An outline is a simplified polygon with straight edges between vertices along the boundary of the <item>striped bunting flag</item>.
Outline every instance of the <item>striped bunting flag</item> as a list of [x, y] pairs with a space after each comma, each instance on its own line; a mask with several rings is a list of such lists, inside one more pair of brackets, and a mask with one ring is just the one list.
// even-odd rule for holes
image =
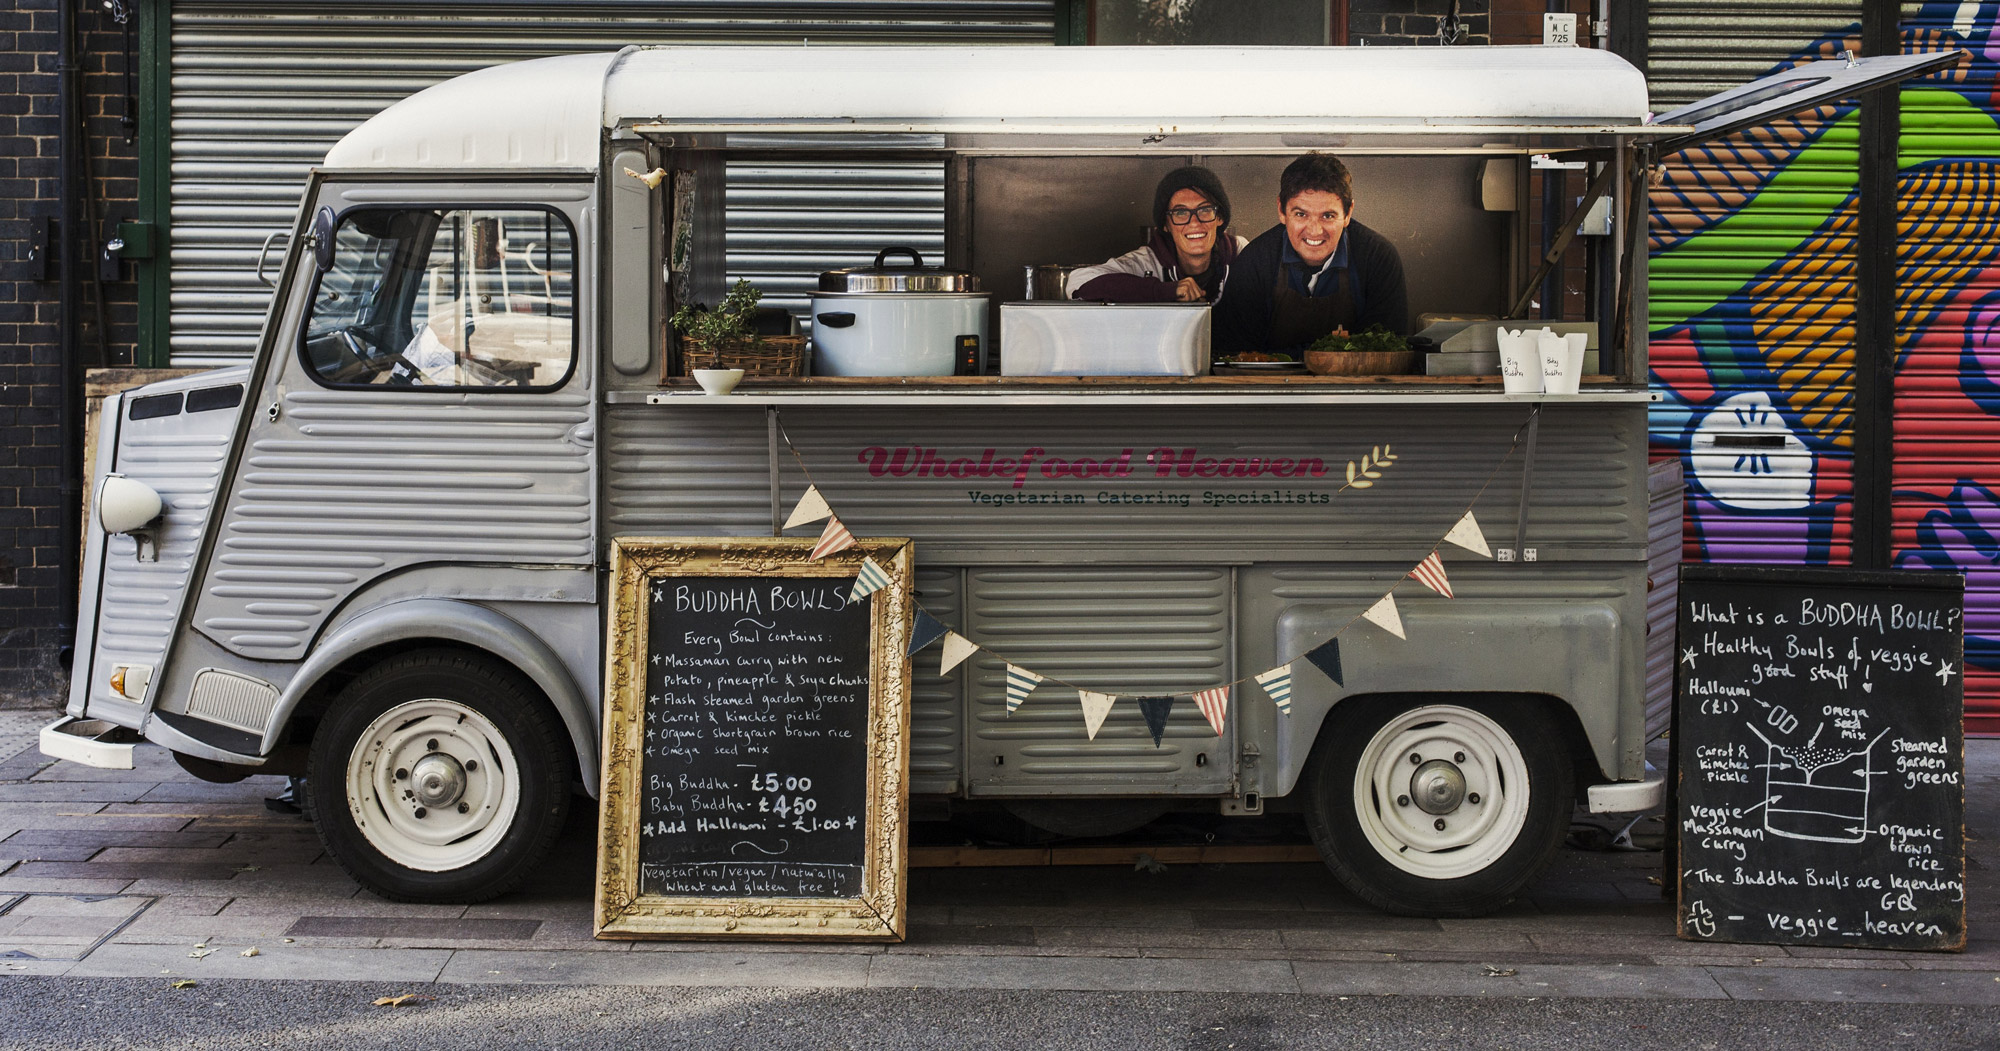
[[1257, 675], [1255, 679], [1271, 698], [1281, 713], [1289, 716], [1291, 708], [1290, 702], [1291, 690], [1291, 666], [1287, 663]]
[[1400, 639], [1407, 639], [1392, 593], [1385, 596], [1363, 613], [1363, 617], [1388, 631]]
[[856, 581], [848, 597], [848, 602], [855, 602], [870, 595], [888, 584], [890, 579], [889, 574], [870, 557], [866, 557], [857, 575]]
[[947, 631], [944, 637], [939, 675], [945, 675], [980, 648], [957, 632]]
[[1088, 738], [1093, 741], [1117, 699], [1114, 695], [1078, 689], [1078, 693], [1085, 721]]
[[1229, 690], [1227, 686], [1194, 693], [1194, 701], [1218, 738], [1223, 736], [1229, 703]]
[[855, 545], [854, 538], [836, 516], [828, 515], [828, 523], [822, 535], [810, 553], [809, 560], [818, 560], [835, 553], [851, 548]]
[[905, 655], [912, 656], [947, 634], [949, 629], [920, 606], [917, 610], [916, 620], [911, 632], [911, 640]]
[[1006, 668], [1006, 710], [1009, 715], [1019, 708], [1031, 691], [1042, 681], [1043, 677], [1028, 670], [1009, 663]]
[[1408, 574], [1432, 590], [1448, 598], [1455, 598], [1438, 554], [1434, 550]]
[[1493, 557], [1482, 532], [1470, 510], [1463, 517], [1445, 536], [1444, 540], [1464, 549], [1488, 558]]
[[818, 521], [831, 515], [830, 507], [814, 485], [804, 493], [783, 527], [789, 529], [799, 525]]

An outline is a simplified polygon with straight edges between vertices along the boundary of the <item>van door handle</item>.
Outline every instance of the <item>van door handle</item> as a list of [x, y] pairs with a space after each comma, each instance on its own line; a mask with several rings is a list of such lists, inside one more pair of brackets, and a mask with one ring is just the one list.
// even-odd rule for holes
[[843, 328], [850, 327], [855, 323], [856, 315], [850, 312], [831, 312], [814, 315], [816, 322], [825, 325], [830, 328]]

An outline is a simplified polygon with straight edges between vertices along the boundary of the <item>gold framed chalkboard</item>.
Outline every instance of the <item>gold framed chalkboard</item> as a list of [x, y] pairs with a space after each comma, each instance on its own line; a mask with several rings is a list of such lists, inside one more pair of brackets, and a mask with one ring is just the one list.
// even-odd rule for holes
[[[852, 548], [812, 561], [813, 538], [625, 538], [614, 541], [604, 712], [604, 757], [594, 926], [599, 938], [750, 938], [792, 940], [901, 940], [905, 919], [910, 672], [905, 650], [911, 615], [912, 547], [906, 539], [859, 539]], [[857, 601], [849, 596], [866, 558], [887, 573], [889, 583]]]

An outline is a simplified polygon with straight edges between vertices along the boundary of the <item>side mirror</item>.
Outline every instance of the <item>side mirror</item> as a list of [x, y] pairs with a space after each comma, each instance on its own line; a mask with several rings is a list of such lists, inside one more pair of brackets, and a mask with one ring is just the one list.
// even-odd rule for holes
[[129, 534], [141, 529], [160, 516], [163, 510], [163, 502], [159, 493], [145, 483], [119, 474], [106, 474], [97, 495], [96, 503], [98, 522], [105, 532], [112, 534]]
[[310, 231], [311, 239], [310, 245], [317, 270], [322, 273], [330, 271], [333, 267], [335, 255], [335, 230], [337, 218], [331, 207], [322, 207], [316, 214]]

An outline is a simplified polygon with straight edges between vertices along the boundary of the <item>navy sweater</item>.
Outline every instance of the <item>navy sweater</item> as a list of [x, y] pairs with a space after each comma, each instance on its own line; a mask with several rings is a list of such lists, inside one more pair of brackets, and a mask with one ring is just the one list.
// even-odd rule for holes
[[[1242, 352], [1297, 349], [1269, 346], [1272, 317], [1272, 290], [1279, 279], [1280, 261], [1286, 242], [1286, 230], [1281, 223], [1252, 240], [1234, 261], [1226, 290], [1212, 314], [1212, 338], [1215, 356], [1228, 357]], [[1349, 285], [1354, 291], [1357, 321], [1350, 331], [1358, 333], [1377, 323], [1397, 334], [1408, 334], [1409, 322], [1406, 285], [1399, 254], [1388, 240], [1359, 222], [1351, 222], [1342, 237], [1348, 259]], [[1320, 292], [1330, 294], [1336, 282], [1322, 278]]]

